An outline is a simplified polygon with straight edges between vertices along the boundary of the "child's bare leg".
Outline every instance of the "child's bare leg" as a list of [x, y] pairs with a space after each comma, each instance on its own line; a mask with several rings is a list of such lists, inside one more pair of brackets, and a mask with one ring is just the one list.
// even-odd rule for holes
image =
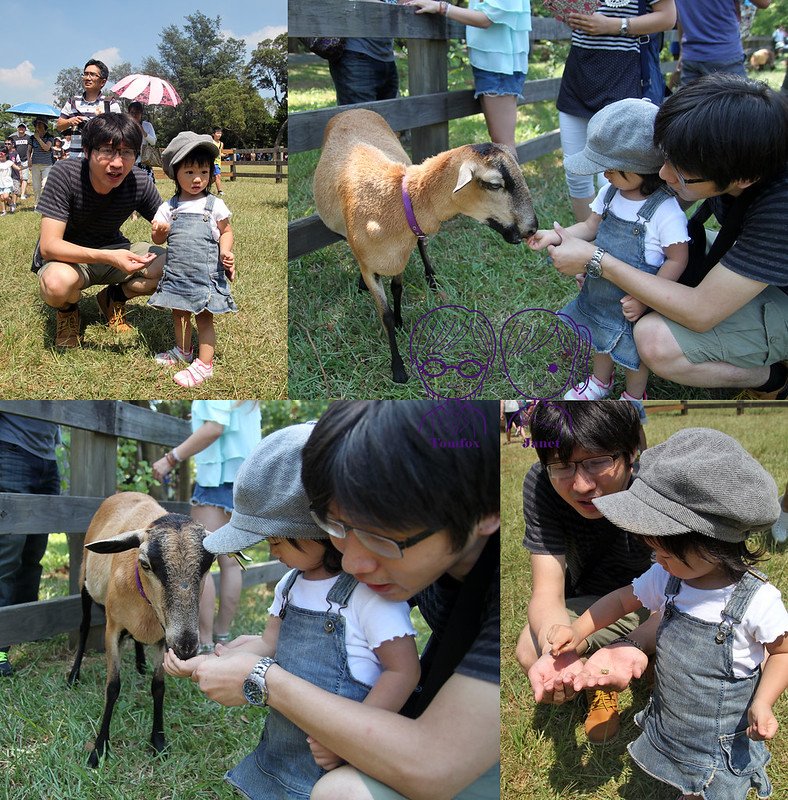
[[593, 376], [602, 384], [606, 385], [609, 383], [613, 373], [614, 363], [610, 355], [602, 353], [595, 353], [593, 357]]
[[645, 392], [649, 375], [649, 370], [642, 362], [639, 370], [626, 370], [626, 390], [629, 395], [636, 399], [642, 399]]
[[199, 350], [199, 360], [206, 364], [212, 364], [215, 351], [215, 331], [213, 321], [213, 315], [207, 311], [203, 311], [195, 317], [198, 334]]
[[217, 192], [221, 192], [222, 190], [221, 181], [221, 177], [219, 173], [214, 176], [215, 180], [214, 181], [216, 186]]
[[507, 147], [516, 160], [517, 156], [515, 142], [515, 131], [517, 112], [516, 97], [512, 95], [480, 95], [480, 101], [489, 133], [493, 142]]
[[173, 320], [176, 346], [186, 353], [191, 352], [192, 348], [191, 343], [191, 334], [192, 330], [191, 323], [191, 313], [173, 309]]

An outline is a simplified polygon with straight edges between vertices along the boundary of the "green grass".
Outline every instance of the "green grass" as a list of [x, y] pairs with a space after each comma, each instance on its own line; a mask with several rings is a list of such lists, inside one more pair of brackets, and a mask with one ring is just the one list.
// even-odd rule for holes
[[[88, 652], [83, 660], [80, 683], [70, 689], [65, 682], [76, 652], [65, 634], [46, 641], [12, 646], [11, 657], [17, 671], [13, 678], [0, 680], [0, 702], [5, 710], [3, 735], [0, 739], [0, 797], [12, 800], [126, 800], [132, 796], [140, 800], [227, 800], [238, 797], [221, 776], [256, 747], [260, 735], [265, 713], [250, 707], [225, 708], [205, 698], [191, 682], [165, 676], [164, 727], [169, 747], [163, 756], [155, 756], [148, 745], [152, 723], [151, 672], [142, 677], [135, 671], [133, 648], [128, 642], [122, 651], [121, 692], [113, 714], [109, 755], [95, 771], [85, 766], [97, 734], [104, 703], [105, 655]], [[41, 599], [68, 595], [68, 548], [65, 534], [51, 534], [43, 565]], [[234, 635], [263, 630], [273, 593], [262, 585], [244, 589], [232, 629]], [[420, 652], [429, 636], [429, 629], [418, 611], [412, 615]], [[255, 562], [269, 560], [266, 544], [246, 550]]]
[[[232, 291], [240, 312], [216, 318], [217, 350], [215, 376], [196, 390], [181, 389], [171, 380], [174, 371], [154, 364], [153, 355], [174, 345], [171, 314], [148, 306], [144, 297], [130, 302], [128, 320], [138, 330], [126, 335], [115, 335], [101, 322], [94, 298], [100, 287], [88, 288], [80, 303], [84, 334], [83, 347], [64, 351], [53, 349], [55, 316], [39, 299], [37, 281], [29, 268], [38, 235], [39, 217], [29, 199], [15, 215], [0, 219], [0, 235], [4, 243], [0, 255], [0, 270], [5, 288], [0, 297], [0, 346], [4, 355], [0, 371], [0, 396], [5, 398], [88, 399], [121, 399], [131, 397], [193, 398], [256, 397], [271, 399], [286, 397], [286, 223], [287, 183], [276, 184], [273, 180], [242, 179], [232, 182], [225, 178], [223, 186], [232, 217], [238, 275]], [[143, 219], [126, 222], [121, 230], [132, 241], [150, 241], [150, 225]], [[173, 181], [163, 180], [157, 184], [162, 197], [171, 197], [174, 187]]]
[[[296, 397], [375, 397], [401, 399], [423, 396], [424, 388], [412, 371], [407, 385], [394, 384], [391, 378], [389, 348], [370, 295], [357, 292], [358, 267], [346, 242], [340, 242], [289, 262], [289, 395]], [[461, 215], [450, 221], [430, 240], [429, 251], [441, 293], [435, 298], [426, 285], [419, 256], [415, 250], [404, 273], [403, 326], [397, 333], [398, 348], [407, 366], [410, 330], [421, 316], [437, 305], [458, 305], [484, 312], [498, 335], [505, 319], [523, 308], [541, 308], [556, 311], [576, 296], [576, 282], [557, 273], [545, 254], [531, 252], [525, 245], [511, 246], [489, 228]], [[559, 151], [523, 165], [523, 172], [531, 191], [540, 226], [549, 227], [554, 220], [568, 226], [573, 220]], [[289, 72], [289, 100], [292, 111], [310, 110], [336, 104], [326, 62], [314, 64], [294, 63]], [[321, 151], [315, 150], [290, 156], [289, 219], [297, 219], [315, 213], [311, 180]], [[519, 107], [516, 140], [522, 142], [559, 127], [554, 102], [543, 102]], [[725, 399], [736, 395], [738, 390], [712, 390], [681, 386], [651, 375], [648, 391], [650, 398]], [[482, 115], [449, 121], [449, 147], [489, 139]], [[513, 393], [498, 357], [484, 384], [483, 397], [503, 397]], [[543, 52], [544, 62], [530, 64], [530, 79], [561, 75], [561, 47]], [[523, 375], [538, 375], [555, 357], [541, 349], [523, 367]], [[450, 71], [450, 90], [472, 87], [470, 70], [465, 65]], [[399, 65], [401, 94], [407, 94], [406, 61]], [[612, 396], [624, 390], [624, 371], [619, 369]]]
[[[502, 649], [502, 772], [501, 795], [509, 800], [564, 800], [570, 797], [577, 800], [674, 800], [676, 791], [647, 776], [630, 761], [625, 745], [639, 734], [632, 715], [644, 706], [648, 696], [640, 682], [620, 695], [623, 729], [615, 742], [600, 748], [585, 744], [583, 729], [584, 714], [576, 702], [557, 707], [535, 706], [529, 684], [515, 660], [515, 647], [518, 635], [526, 623], [526, 612], [530, 594], [530, 565], [527, 551], [523, 548], [522, 483], [524, 475], [537, 456], [532, 449], [525, 449], [518, 445], [502, 447], [502, 528], [503, 532], [501, 617]], [[692, 410], [684, 418], [678, 412], [650, 413], [646, 429], [649, 445], [657, 444], [684, 427], [697, 426], [716, 428], [734, 436], [773, 475], [782, 494], [788, 474], [788, 456], [784, 444], [788, 437], [788, 409], [750, 409], [738, 417], [733, 410], [714, 410]], [[788, 697], [784, 694], [774, 710], [782, 727], [769, 746], [773, 759], [768, 769], [779, 798], [780, 788], [788, 785]], [[785, 598], [788, 588], [788, 546], [775, 544], [768, 536], [770, 558], [763, 567]]]

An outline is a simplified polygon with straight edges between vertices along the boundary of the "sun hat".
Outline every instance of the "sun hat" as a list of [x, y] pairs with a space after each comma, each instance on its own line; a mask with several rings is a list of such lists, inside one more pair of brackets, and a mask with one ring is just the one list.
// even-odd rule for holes
[[664, 442], [642, 452], [638, 475], [628, 490], [593, 499], [593, 503], [606, 518], [619, 528], [630, 532], [653, 536], [667, 536], [693, 532], [726, 542], [740, 542], [747, 538], [748, 532], [770, 527], [780, 514], [777, 485], [771, 475], [733, 438], [719, 431], [705, 428], [688, 428], [675, 433]]
[[185, 131], [176, 135], [173, 139], [161, 153], [162, 167], [165, 173], [171, 178], [175, 179], [175, 167], [190, 153], [198, 148], [208, 148], [213, 154], [214, 158], [219, 155], [219, 147], [209, 134], [200, 134], [190, 131]]
[[204, 546], [210, 552], [219, 553], [237, 552], [269, 538], [326, 539], [329, 535], [316, 525], [310, 514], [309, 501], [301, 479], [302, 450], [313, 430], [315, 423], [302, 423], [283, 428], [266, 436], [244, 462], [236, 475], [233, 492], [234, 509], [229, 522], [204, 538]]
[[641, 174], [657, 173], [664, 163], [664, 158], [659, 150], [653, 145], [654, 121], [659, 108], [648, 100], [629, 98], [609, 104], [594, 115], [588, 123], [586, 145], [583, 151], [566, 157], [563, 162], [567, 170], [580, 175], [589, 175], [608, 170], [616, 170]]

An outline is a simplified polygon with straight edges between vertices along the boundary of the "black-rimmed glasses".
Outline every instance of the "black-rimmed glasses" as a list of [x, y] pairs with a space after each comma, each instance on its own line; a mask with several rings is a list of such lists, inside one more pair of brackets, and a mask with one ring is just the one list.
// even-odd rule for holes
[[582, 467], [587, 474], [593, 477], [598, 477], [611, 470], [617, 460], [624, 453], [616, 453], [610, 455], [598, 456], [585, 459], [565, 462], [556, 462], [545, 465], [550, 478], [556, 480], [567, 480], [573, 478], [577, 471], [578, 466]]

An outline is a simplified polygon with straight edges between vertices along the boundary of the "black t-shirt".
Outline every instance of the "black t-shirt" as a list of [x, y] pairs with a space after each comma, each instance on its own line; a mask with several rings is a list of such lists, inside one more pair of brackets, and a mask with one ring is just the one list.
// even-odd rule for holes
[[28, 153], [29, 141], [32, 137], [32, 135], [26, 133], [21, 135], [17, 133], [18, 134], [13, 134], [8, 138], [15, 142], [15, 146], [21, 161], [28, 161]]
[[587, 595], [602, 596], [631, 583], [633, 579], [648, 570], [651, 564], [651, 550], [635, 536], [618, 528], [605, 518], [590, 520], [582, 516], [563, 500], [554, 489], [542, 464], [538, 462], [531, 467], [524, 480], [523, 489], [523, 510], [526, 526], [523, 544], [532, 554], [564, 556], [566, 561], [565, 597]]
[[[36, 208], [43, 216], [65, 222], [64, 240], [80, 246], [95, 248], [129, 245], [128, 239], [121, 234], [120, 227], [135, 210], [150, 222], [163, 201], [146, 172], [134, 166], [121, 184], [105, 195], [97, 193], [90, 182], [88, 159], [66, 159], [53, 165], [47, 182]], [[37, 246], [33, 266], [34, 271], [44, 265]]]

